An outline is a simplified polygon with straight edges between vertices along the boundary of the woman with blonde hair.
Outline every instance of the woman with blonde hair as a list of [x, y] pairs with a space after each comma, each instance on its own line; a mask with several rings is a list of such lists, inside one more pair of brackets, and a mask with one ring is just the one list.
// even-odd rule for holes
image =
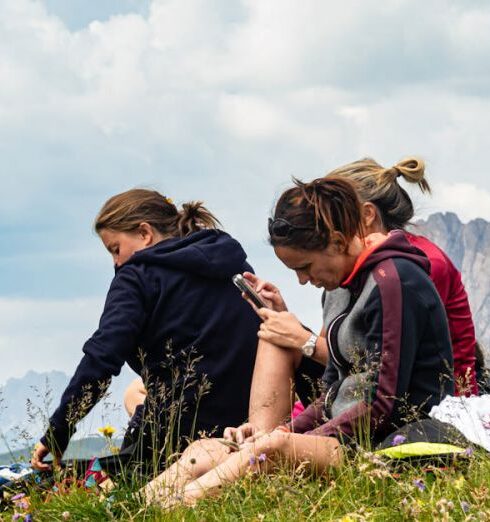
[[35, 450], [32, 462], [33, 467], [40, 470], [49, 469], [44, 460], [49, 451], [57, 458], [63, 453], [78, 422], [102, 396], [112, 376], [118, 375], [125, 362], [145, 381], [146, 393], [133, 406], [136, 410], [122, 448], [128, 451], [137, 451], [140, 459], [165, 459], [159, 452], [165, 446], [167, 454], [184, 445], [199, 432], [222, 431], [225, 426], [245, 420], [248, 410], [249, 393], [257, 342], [258, 317], [236, 291], [231, 279], [234, 274], [250, 269], [244, 251], [238, 242], [218, 228], [218, 220], [199, 202], [188, 202], [180, 209], [168, 198], [155, 191], [134, 188], [110, 198], [101, 209], [95, 221], [95, 230], [114, 261], [115, 274], [109, 289], [98, 329], [83, 347], [84, 354], [49, 423], [48, 429]]

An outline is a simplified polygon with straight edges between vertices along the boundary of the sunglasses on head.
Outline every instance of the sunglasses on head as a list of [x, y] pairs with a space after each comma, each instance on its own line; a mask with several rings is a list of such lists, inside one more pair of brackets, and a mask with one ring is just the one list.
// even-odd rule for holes
[[314, 227], [303, 227], [294, 225], [290, 223], [284, 218], [277, 218], [275, 219], [269, 218], [268, 223], [268, 228], [269, 234], [272, 238], [272, 236], [284, 238], [289, 236], [292, 231], [301, 230], [314, 230]]

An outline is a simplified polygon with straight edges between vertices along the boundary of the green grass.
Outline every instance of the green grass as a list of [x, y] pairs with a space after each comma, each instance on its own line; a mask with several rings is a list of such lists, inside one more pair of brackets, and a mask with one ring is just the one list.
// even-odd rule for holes
[[[204, 499], [193, 508], [179, 508], [167, 513], [156, 507], [146, 508], [130, 495], [137, 489], [126, 486], [115, 488], [111, 505], [100, 501], [97, 495], [84, 489], [74, 488], [65, 495], [52, 496], [48, 502], [36, 491], [32, 490], [30, 511], [35, 521], [63, 521], [63, 512], [69, 513], [68, 520], [91, 521], [119, 520], [124, 521], [182, 520], [197, 521], [209, 520], [298, 521], [316, 520], [361, 521], [396, 521], [400, 520], [441, 521], [490, 521], [490, 456], [483, 451], [477, 451], [469, 458], [454, 458], [442, 467], [433, 467], [429, 472], [423, 465], [407, 464], [401, 467], [381, 463], [369, 453], [357, 456], [327, 476], [314, 478], [299, 470], [282, 469], [274, 477], [252, 473], [236, 484], [225, 487], [219, 497]], [[5, 520], [11, 520], [13, 511], [11, 507], [3, 516]]]

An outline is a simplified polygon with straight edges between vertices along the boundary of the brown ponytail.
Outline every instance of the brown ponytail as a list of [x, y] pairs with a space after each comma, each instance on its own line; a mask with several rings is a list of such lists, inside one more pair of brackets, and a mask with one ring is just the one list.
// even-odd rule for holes
[[348, 242], [358, 235], [362, 238], [361, 213], [360, 203], [353, 186], [349, 181], [338, 177], [318, 178], [310, 183], [304, 183], [294, 178], [295, 186], [282, 194], [277, 202], [273, 220], [284, 220], [290, 225], [286, 233], [279, 234], [274, 232], [274, 227], [270, 226], [270, 242], [272, 246], [288, 246], [293, 248], [309, 250], [320, 250], [328, 246], [333, 232], [340, 233]]
[[388, 168], [384, 168], [373, 159], [367, 158], [339, 167], [328, 174], [327, 178], [332, 176], [346, 178], [354, 183], [362, 202], [370, 202], [377, 206], [382, 221], [387, 230], [402, 229], [410, 222], [414, 215], [413, 203], [405, 189], [398, 184], [398, 177], [403, 177], [407, 182], [417, 184], [423, 193], [431, 193], [430, 185], [425, 178], [425, 164], [423, 160], [415, 157], [409, 157]]
[[95, 219], [94, 228], [97, 233], [104, 229], [108, 229], [123, 232], [133, 232], [144, 222], [148, 223], [163, 235], [169, 235], [175, 237], [184, 237], [203, 228], [217, 228], [219, 221], [199, 202], [185, 203], [179, 212], [172, 200], [155, 191], [144, 189], [133, 189], [112, 197], [105, 203]]
[[193, 201], [182, 205], [182, 209], [179, 213], [179, 218], [177, 222], [177, 227], [180, 237], [184, 237], [192, 233], [200, 230], [204, 228], [217, 228], [220, 224], [213, 214], [206, 209], [201, 201]]

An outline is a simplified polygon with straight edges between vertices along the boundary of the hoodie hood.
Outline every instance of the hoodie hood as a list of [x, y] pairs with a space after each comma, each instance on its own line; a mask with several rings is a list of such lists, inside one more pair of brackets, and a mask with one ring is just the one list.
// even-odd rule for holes
[[404, 258], [410, 260], [422, 268], [426, 273], [430, 275], [430, 262], [424, 252], [410, 243], [404, 230], [395, 230], [390, 232], [385, 237], [375, 233], [373, 236], [377, 236], [375, 240], [370, 242], [370, 236], [367, 236], [367, 248], [359, 257], [351, 273], [341, 285], [343, 288], [349, 288], [356, 285], [365, 273], [370, 271], [380, 262], [388, 258]]
[[160, 242], [153, 246], [137, 252], [122, 266], [136, 264], [157, 265], [209, 278], [222, 279], [227, 279], [239, 272], [243, 272], [246, 258], [245, 252], [239, 243], [224, 231], [206, 229], [192, 234], [184, 238], [171, 238]]

